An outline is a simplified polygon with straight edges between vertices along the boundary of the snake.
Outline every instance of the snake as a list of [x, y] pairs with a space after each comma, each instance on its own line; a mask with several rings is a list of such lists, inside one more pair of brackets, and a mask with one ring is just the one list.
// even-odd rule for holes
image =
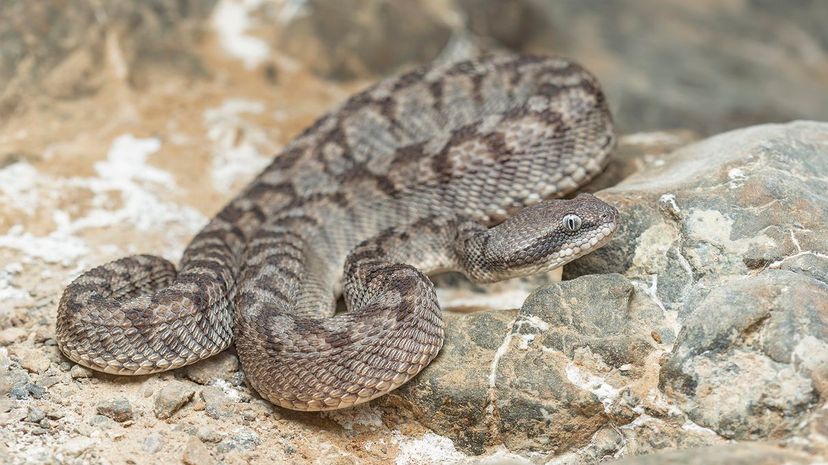
[[356, 405], [384, 395], [411, 380], [435, 358], [444, 343], [445, 325], [430, 274], [457, 270], [476, 282], [486, 283], [551, 270], [605, 245], [619, 224], [619, 211], [593, 195], [575, 192], [605, 168], [616, 141], [606, 98], [597, 79], [577, 62], [558, 57], [515, 54], [493, 54], [464, 61], [429, 65], [385, 79], [352, 96], [291, 140], [272, 161], [194, 237], [184, 251], [178, 269], [163, 257], [135, 254], [83, 272], [65, 288], [56, 313], [56, 340], [60, 349], [71, 361], [97, 371], [123, 375], [140, 375], [175, 369], [210, 357], [234, 345], [246, 380], [264, 399], [287, 409], [310, 411], [331, 410]]

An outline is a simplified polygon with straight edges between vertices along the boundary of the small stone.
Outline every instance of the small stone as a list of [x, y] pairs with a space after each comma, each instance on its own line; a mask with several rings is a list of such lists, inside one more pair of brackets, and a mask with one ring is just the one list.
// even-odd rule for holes
[[11, 398], [18, 400], [23, 400], [29, 398], [29, 391], [25, 385], [14, 385], [9, 392]]
[[24, 328], [18, 327], [10, 327], [0, 331], [0, 346], [7, 346], [13, 343], [23, 340], [26, 336], [27, 332]]
[[206, 414], [212, 418], [218, 419], [222, 417], [226, 417], [232, 415], [232, 405], [223, 390], [214, 386], [207, 386], [201, 390], [200, 395], [205, 405]]
[[0, 372], [0, 395], [8, 393], [15, 387], [20, 386], [24, 386], [31, 382], [31, 378], [26, 371], [18, 369], [12, 369], [14, 370]]
[[70, 374], [73, 379], [86, 378], [90, 378], [93, 374], [92, 370], [87, 369], [87, 368], [80, 365], [74, 365], [70, 370]]
[[222, 439], [222, 435], [217, 432], [209, 427], [203, 426], [198, 428], [196, 435], [202, 442], [211, 443], [219, 443]]
[[54, 420], [58, 420], [64, 417], [65, 416], [65, 412], [64, 411], [59, 409], [55, 409], [50, 411], [46, 413], [47, 418]]
[[85, 437], [75, 437], [65, 442], [60, 448], [61, 452], [66, 456], [71, 457], [78, 457], [82, 455], [93, 447], [95, 443], [93, 439]]
[[123, 398], [113, 399], [99, 403], [96, 408], [97, 413], [105, 416], [120, 423], [133, 419], [133, 413], [129, 401]]
[[43, 410], [35, 407], [29, 407], [27, 416], [26, 417], [26, 421], [33, 423], [38, 423], [45, 418], [45, 414]]
[[48, 370], [51, 363], [47, 356], [35, 349], [27, 348], [18, 348], [13, 351], [9, 350], [19, 361], [21, 367], [32, 373], [42, 373]]
[[34, 383], [29, 383], [25, 386], [31, 396], [36, 399], [40, 399], [46, 393], [46, 389], [44, 387]]
[[235, 355], [227, 351], [212, 357], [185, 368], [185, 374], [187, 378], [201, 385], [208, 385], [219, 379], [227, 379], [233, 376], [239, 370], [239, 361]]
[[94, 415], [89, 419], [88, 424], [91, 426], [96, 427], [102, 429], [107, 429], [111, 428], [117, 424], [114, 421], [108, 417], [101, 415]]
[[192, 386], [187, 383], [179, 381], [173, 381], [161, 389], [155, 399], [154, 412], [156, 417], [160, 419], [165, 419], [170, 417], [192, 399], [195, 391]]
[[249, 428], [242, 427], [235, 430], [231, 435], [220, 442], [217, 447], [219, 452], [224, 453], [236, 449], [247, 450], [251, 450], [261, 444], [261, 440], [257, 434]]
[[60, 378], [57, 376], [43, 376], [38, 379], [38, 384], [46, 388], [50, 387], [60, 382]]
[[146, 436], [142, 444], [142, 450], [148, 453], [153, 454], [161, 450], [163, 446], [163, 440], [160, 434], [156, 432], [152, 432]]
[[206, 446], [196, 437], [190, 437], [185, 446], [182, 461], [188, 465], [207, 465], [216, 463]]

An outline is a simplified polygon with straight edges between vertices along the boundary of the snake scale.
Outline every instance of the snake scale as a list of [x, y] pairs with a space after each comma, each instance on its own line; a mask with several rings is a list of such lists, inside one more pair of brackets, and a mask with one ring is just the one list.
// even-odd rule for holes
[[[611, 118], [599, 82], [578, 64], [561, 58], [515, 55], [493, 55], [470, 61], [427, 67], [385, 80], [352, 97], [296, 137], [272, 163], [210, 221], [185, 250], [178, 270], [162, 257], [142, 255], [123, 258], [83, 273], [65, 289], [57, 311], [57, 341], [64, 355], [83, 366], [109, 373], [135, 375], [174, 369], [210, 357], [234, 343], [246, 377], [258, 393], [279, 406], [299, 410], [327, 410], [351, 406], [378, 397], [407, 382], [433, 360], [443, 344], [444, 326], [433, 286], [425, 274], [448, 270], [460, 270], [476, 282], [489, 282], [556, 268], [605, 244], [618, 224], [618, 211], [588, 193], [560, 201], [602, 170], [615, 143]], [[342, 296], [348, 310], [336, 312], [337, 297]]]

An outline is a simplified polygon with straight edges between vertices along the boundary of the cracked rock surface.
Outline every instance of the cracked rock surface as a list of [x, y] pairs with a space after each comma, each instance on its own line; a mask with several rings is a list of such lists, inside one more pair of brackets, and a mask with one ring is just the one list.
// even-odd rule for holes
[[746, 128], [710, 138], [675, 151], [596, 195], [619, 207], [623, 223], [608, 246], [567, 266], [564, 281], [536, 290], [517, 313], [477, 313], [451, 319], [449, 342], [435, 363], [388, 400], [403, 404], [431, 429], [454, 439], [465, 451], [478, 452], [495, 443], [527, 453], [567, 451], [579, 460], [595, 454], [596, 439], [607, 426], [617, 427], [623, 437], [601, 456], [721, 443], [728, 439], [760, 441], [770, 439], [793, 446], [806, 442], [805, 452], [826, 453], [825, 433], [809, 429], [825, 421], [826, 380], [828, 376], [828, 190], [828, 123], [797, 122]]

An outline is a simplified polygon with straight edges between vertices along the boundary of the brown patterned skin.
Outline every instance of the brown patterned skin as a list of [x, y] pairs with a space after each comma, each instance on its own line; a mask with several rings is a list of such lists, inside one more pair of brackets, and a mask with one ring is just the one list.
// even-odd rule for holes
[[[65, 290], [57, 313], [58, 346], [72, 360], [95, 370], [119, 374], [152, 373], [187, 365], [222, 351], [234, 340], [246, 376], [261, 396], [283, 407], [300, 410], [328, 410], [361, 403], [386, 393], [411, 379], [435, 357], [443, 343], [443, 324], [432, 284], [424, 274], [442, 270], [460, 270], [475, 280], [487, 282], [552, 269], [604, 245], [618, 223], [617, 210], [586, 193], [570, 200], [542, 200], [568, 195], [603, 169], [614, 143], [612, 122], [597, 80], [579, 66], [563, 59], [503, 55], [418, 70], [382, 82], [351, 98], [295, 138], [256, 179], [195, 237], [184, 253], [178, 272], [163, 258], [143, 255], [121, 259], [84, 273]], [[349, 311], [334, 314], [337, 296], [343, 295]]]

